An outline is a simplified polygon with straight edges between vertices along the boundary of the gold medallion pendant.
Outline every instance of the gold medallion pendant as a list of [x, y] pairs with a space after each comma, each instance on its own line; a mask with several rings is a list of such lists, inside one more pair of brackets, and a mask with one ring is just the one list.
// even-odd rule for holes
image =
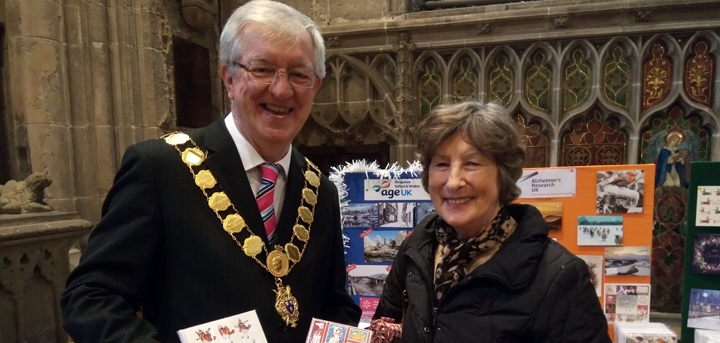
[[276, 279], [277, 290], [273, 291], [276, 293], [276, 300], [275, 307], [277, 311], [288, 326], [295, 328], [299, 317], [299, 310], [296, 298], [292, 295], [290, 286], [283, 286], [281, 279]]
[[266, 265], [271, 274], [276, 277], [282, 277], [288, 274], [289, 263], [288, 258], [278, 247], [273, 251], [268, 254], [267, 259]]

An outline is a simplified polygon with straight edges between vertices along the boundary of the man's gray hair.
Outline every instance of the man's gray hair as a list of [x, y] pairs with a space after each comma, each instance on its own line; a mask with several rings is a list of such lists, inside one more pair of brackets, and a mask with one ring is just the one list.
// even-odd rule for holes
[[299, 39], [303, 34], [309, 34], [314, 46], [314, 54], [315, 74], [321, 78], [325, 78], [325, 45], [321, 34], [314, 21], [304, 14], [285, 4], [269, 0], [253, 0], [237, 8], [230, 17], [224, 27], [220, 36], [220, 59], [221, 65], [226, 65], [233, 71], [235, 67], [234, 62], [238, 61], [244, 50], [244, 43], [240, 34], [244, 26], [249, 22], [256, 22], [265, 26], [269, 29], [286, 34]]
[[424, 188], [428, 189], [429, 170], [431, 159], [444, 140], [456, 133], [460, 133], [463, 139], [495, 163], [498, 168], [499, 200], [502, 205], [506, 205], [516, 199], [520, 194], [520, 190], [516, 183], [521, 176], [525, 158], [525, 154], [515, 122], [501, 105], [493, 102], [486, 104], [477, 101], [472, 100], [462, 103], [440, 106], [431, 111], [420, 124], [417, 131], [418, 143], [418, 150], [423, 168], [422, 181]]

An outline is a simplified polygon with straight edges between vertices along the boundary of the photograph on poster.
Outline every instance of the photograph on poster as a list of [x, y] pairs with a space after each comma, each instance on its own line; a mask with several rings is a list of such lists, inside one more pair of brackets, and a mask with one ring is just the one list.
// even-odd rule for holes
[[388, 274], [389, 265], [357, 265], [356, 267], [348, 272], [349, 282], [349, 295], [372, 296], [380, 296], [382, 293], [383, 287]]
[[415, 203], [379, 203], [380, 223], [380, 227], [395, 227], [412, 228], [414, 225], [414, 212]]
[[602, 294], [603, 256], [593, 255], [578, 255], [578, 257], [585, 261], [588, 267], [591, 281], [599, 298]]
[[629, 276], [650, 276], [650, 247], [646, 246], [623, 246], [619, 247], [605, 247], [604, 261], [605, 275], [610, 276], [618, 276], [622, 275]]
[[365, 262], [387, 262], [392, 263], [398, 252], [400, 246], [408, 234], [407, 230], [382, 229], [384, 230], [375, 230], [363, 238], [364, 242], [364, 256]]
[[[549, 226], [551, 230], [561, 230], [562, 226], [563, 214], [563, 207], [562, 202], [530, 202], [526, 203], [533, 206], [537, 208], [541, 213], [544, 219]], [[522, 200], [518, 202], [523, 203]]]
[[578, 216], [578, 245], [583, 246], [621, 246], [623, 242], [623, 216]]
[[720, 274], [720, 234], [697, 234], [693, 236], [693, 245], [691, 269], [693, 273], [704, 274]]
[[415, 225], [416, 225], [421, 221], [428, 215], [435, 212], [434, 206], [432, 202], [417, 202], [415, 208]]
[[691, 289], [689, 301], [689, 305], [687, 325], [689, 327], [701, 329], [720, 330], [720, 290], [696, 289]]
[[720, 226], [720, 186], [698, 186], [696, 216], [696, 226]]
[[597, 214], [628, 213], [642, 213], [643, 209], [644, 177], [644, 170], [626, 170], [624, 171], [601, 171], [597, 173], [597, 200], [596, 202]]
[[604, 284], [605, 293], [603, 298], [605, 314], [609, 324], [617, 322], [649, 322], [650, 284]]
[[350, 202], [347, 207], [343, 211], [343, 227], [363, 227], [374, 228], [380, 226], [379, 213], [379, 207], [378, 203], [354, 203]]

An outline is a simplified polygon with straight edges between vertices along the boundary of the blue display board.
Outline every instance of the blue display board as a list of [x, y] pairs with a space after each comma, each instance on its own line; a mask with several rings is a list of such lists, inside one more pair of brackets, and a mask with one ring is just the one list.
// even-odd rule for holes
[[428, 195], [421, 186], [420, 175], [408, 172], [396, 174], [396, 178], [381, 178], [371, 173], [357, 172], [343, 174], [343, 180], [347, 193], [343, 200], [345, 204], [342, 208], [343, 226], [345, 234], [349, 239], [346, 248], [346, 260], [348, 275], [348, 292], [363, 310], [362, 321], [368, 321], [373, 314], [384, 285], [385, 280], [400, 246], [406, 237], [411, 234], [415, 225], [434, 210]]

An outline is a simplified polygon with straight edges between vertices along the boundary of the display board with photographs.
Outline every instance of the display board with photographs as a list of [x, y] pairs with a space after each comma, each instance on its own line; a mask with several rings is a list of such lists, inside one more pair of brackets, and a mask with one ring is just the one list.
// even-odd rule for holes
[[[515, 201], [536, 207], [547, 224], [550, 238], [585, 260], [595, 290], [603, 305], [608, 299], [607, 315], [611, 322], [646, 321], [649, 307], [649, 287], [641, 287], [632, 294], [621, 288], [609, 293], [605, 285], [646, 285], [650, 283], [650, 257], [645, 251], [652, 243], [653, 208], [654, 190], [652, 182], [645, 186], [645, 178], [655, 180], [655, 165], [625, 165], [621, 166], [588, 166], [526, 170], [517, 185], [529, 194]], [[349, 265], [348, 280], [349, 291], [359, 304], [362, 298], [363, 320], [369, 322], [376, 305], [385, 268], [391, 266], [403, 242], [410, 237], [415, 226], [435, 210], [428, 194], [417, 191], [421, 187], [420, 172], [413, 173], [366, 170], [351, 167], [351, 172], [344, 170], [342, 175], [344, 188], [336, 182], [343, 202], [349, 202], [343, 209], [344, 231], [347, 238], [346, 261]], [[609, 333], [613, 336], [611, 325]]]
[[395, 174], [396, 178], [380, 179], [372, 173], [348, 172], [342, 175], [346, 192], [342, 200], [346, 203], [341, 208], [344, 234], [349, 239], [346, 243], [347, 282], [348, 292], [361, 307], [363, 311], [361, 323], [367, 324], [373, 315], [391, 266], [403, 242], [412, 232], [414, 226], [426, 216], [435, 212], [434, 208], [426, 193], [418, 192], [420, 181], [420, 174], [406, 173]]

